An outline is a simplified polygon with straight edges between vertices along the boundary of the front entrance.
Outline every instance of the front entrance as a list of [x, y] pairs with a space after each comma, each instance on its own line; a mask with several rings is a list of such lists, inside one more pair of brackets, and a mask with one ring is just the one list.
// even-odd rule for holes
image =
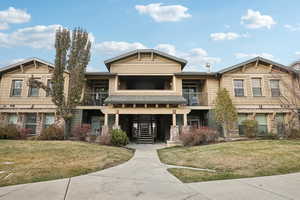
[[134, 141], [138, 143], [154, 143], [158, 141], [165, 141], [169, 138], [169, 134], [171, 122], [171, 115], [146, 115], [140, 114], [142, 115], [120, 115], [120, 124], [122, 129], [126, 132], [129, 137], [131, 141]]

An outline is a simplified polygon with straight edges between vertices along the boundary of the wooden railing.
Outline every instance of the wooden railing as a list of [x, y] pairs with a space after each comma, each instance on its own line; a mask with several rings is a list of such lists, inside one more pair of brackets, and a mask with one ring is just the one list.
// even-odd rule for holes
[[102, 106], [104, 105], [104, 101], [108, 96], [108, 92], [89, 92], [91, 93], [86, 93], [82, 104], [85, 106]]
[[208, 101], [207, 94], [206, 92], [185, 92], [184, 94], [183, 92], [183, 97], [185, 98], [187, 102], [186, 101], [186, 105], [191, 106], [203, 106], [208, 105]]

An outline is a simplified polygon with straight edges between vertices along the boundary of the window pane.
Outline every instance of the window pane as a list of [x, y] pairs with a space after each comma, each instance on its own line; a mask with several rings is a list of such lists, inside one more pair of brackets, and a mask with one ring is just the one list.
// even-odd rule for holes
[[242, 88], [243, 89], [236, 88], [235, 91], [235, 96], [244, 96], [244, 89]]
[[[47, 87], [51, 89], [52, 91], [52, 83], [50, 79], [48, 80], [47, 81]], [[47, 91], [46, 94], [46, 96], [51, 96], [51, 92], [49, 91]]]
[[255, 118], [259, 125], [267, 125], [267, 118], [265, 114], [257, 114], [255, 117]]
[[50, 125], [54, 124], [54, 114], [46, 114], [45, 117], [45, 123], [44, 121], [45, 125]]
[[30, 113], [26, 115], [26, 123], [36, 123], [37, 119], [36, 115], [37, 117], [36, 113]]
[[9, 114], [8, 123], [11, 124], [17, 124], [17, 120], [18, 118], [16, 114]]
[[238, 124], [240, 124], [241, 125], [243, 121], [247, 119], [247, 114], [238, 114]]
[[270, 87], [273, 88], [279, 88], [279, 80], [270, 80]]
[[262, 96], [262, 92], [261, 88], [252, 88], [253, 92], [253, 96]]
[[38, 96], [39, 92], [39, 89], [37, 88], [30, 88], [29, 95], [30, 96]]
[[261, 79], [259, 78], [253, 78], [252, 81], [252, 87], [261, 88]]
[[234, 80], [234, 87], [237, 88], [243, 88], [243, 80]]

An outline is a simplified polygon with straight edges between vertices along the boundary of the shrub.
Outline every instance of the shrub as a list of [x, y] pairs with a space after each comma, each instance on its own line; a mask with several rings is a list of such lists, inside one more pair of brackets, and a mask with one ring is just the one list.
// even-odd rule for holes
[[87, 137], [89, 132], [91, 131], [91, 127], [90, 124], [78, 124], [80, 125], [76, 125], [72, 132], [73, 132], [73, 136], [75, 136], [77, 140], [84, 141], [85, 141], [86, 137]]
[[300, 131], [298, 129], [292, 128], [286, 131], [286, 138], [291, 139], [300, 139]]
[[213, 143], [217, 140], [218, 136], [218, 132], [214, 129], [206, 127], [203, 127], [199, 128], [191, 128], [190, 130], [182, 132], [179, 137], [184, 146], [193, 146], [197, 145]]
[[244, 120], [242, 123], [242, 124], [244, 127], [245, 136], [249, 138], [253, 138], [256, 137], [258, 130], [258, 122], [255, 120]]
[[103, 135], [99, 136], [99, 144], [104, 145], [111, 145], [112, 144], [111, 141], [111, 135], [109, 134], [105, 135]]
[[276, 134], [272, 132], [267, 132], [266, 134], [262, 136], [263, 139], [267, 139], [272, 140], [279, 139], [279, 135]]
[[51, 126], [47, 128], [43, 129], [41, 133], [38, 137], [39, 140], [63, 140], [64, 138], [64, 130], [61, 128], [54, 125]]
[[3, 139], [19, 139], [20, 137], [19, 131], [18, 130], [16, 126], [17, 125], [8, 124], [10, 125], [2, 125], [0, 128], [0, 138]]
[[28, 135], [30, 135], [32, 132], [32, 130], [28, 128], [21, 128], [20, 127], [19, 132], [20, 139], [26, 139]]
[[128, 136], [127, 136], [126, 132], [125, 132], [120, 129], [114, 129], [113, 131], [112, 129], [111, 136], [111, 143], [116, 146], [124, 146], [128, 144], [129, 142]]

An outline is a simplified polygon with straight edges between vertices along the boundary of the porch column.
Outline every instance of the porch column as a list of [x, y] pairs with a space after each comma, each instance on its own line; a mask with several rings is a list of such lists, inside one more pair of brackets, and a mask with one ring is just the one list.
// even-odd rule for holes
[[183, 125], [186, 126], [187, 126], [187, 114], [185, 114], [187, 113], [183, 114]]
[[120, 129], [119, 122], [119, 111], [117, 111], [115, 115], [115, 123], [113, 127], [113, 129]]
[[106, 112], [104, 115], [104, 124], [101, 129], [101, 135], [108, 135], [109, 134], [108, 119], [108, 115]]
[[167, 146], [175, 146], [180, 144], [179, 139], [179, 128], [176, 123], [176, 110], [173, 110], [172, 117], [172, 124], [170, 128], [170, 138], [167, 142]]

